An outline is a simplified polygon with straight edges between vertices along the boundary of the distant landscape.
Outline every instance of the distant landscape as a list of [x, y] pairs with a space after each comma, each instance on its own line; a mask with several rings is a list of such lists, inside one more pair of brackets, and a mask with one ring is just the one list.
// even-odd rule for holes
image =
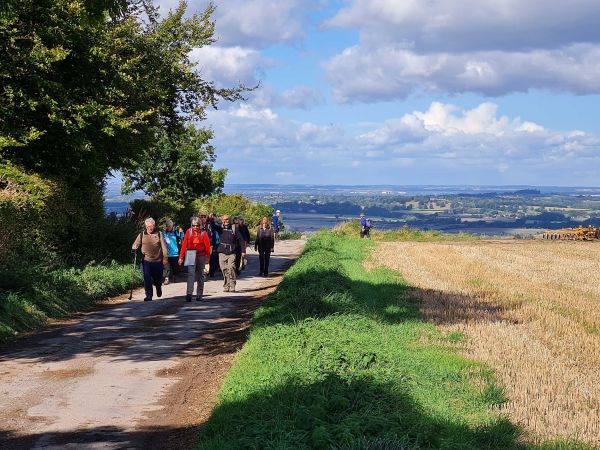
[[[309, 232], [332, 227], [339, 223], [358, 218], [362, 212], [372, 219], [376, 229], [395, 229], [406, 226], [428, 230], [438, 230], [452, 233], [467, 232], [478, 234], [495, 235], [531, 236], [544, 230], [583, 225], [600, 226], [600, 187], [508, 186], [450, 186], [418, 185], [413, 186], [303, 185], [230, 184], [225, 186], [224, 193], [241, 193], [254, 201], [272, 205], [274, 209], [280, 209], [286, 225], [290, 230]], [[129, 197], [121, 196], [115, 185], [108, 185], [106, 195], [106, 211], [122, 214], [127, 211]]]

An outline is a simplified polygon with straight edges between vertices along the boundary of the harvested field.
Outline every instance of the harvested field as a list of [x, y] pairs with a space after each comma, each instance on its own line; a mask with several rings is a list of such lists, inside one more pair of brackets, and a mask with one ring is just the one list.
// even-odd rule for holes
[[425, 317], [451, 332], [462, 332], [465, 336], [465, 353], [469, 356], [484, 361], [494, 370], [505, 389], [508, 400], [501, 408], [513, 421], [522, 425], [536, 441], [555, 437], [578, 439], [600, 447], [600, 271], [600, 243], [582, 242], [504, 241], [455, 242], [390, 242], [377, 245], [367, 265], [385, 266], [399, 271], [414, 288], [412, 293], [423, 301], [421, 309]]

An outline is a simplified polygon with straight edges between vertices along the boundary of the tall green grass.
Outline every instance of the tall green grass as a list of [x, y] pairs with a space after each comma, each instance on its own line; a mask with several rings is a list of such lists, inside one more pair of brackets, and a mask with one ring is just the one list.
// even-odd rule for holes
[[[461, 335], [444, 336], [432, 325], [423, 322], [405, 284], [394, 272], [378, 269], [367, 273], [361, 264], [371, 242], [335, 236], [332, 232], [320, 232], [309, 240], [302, 257], [286, 274], [278, 289], [255, 314], [249, 339], [223, 384], [218, 405], [201, 433], [198, 449], [364, 449], [500, 449], [525, 448], [519, 443], [520, 429], [494, 412], [494, 406], [504, 402], [502, 389], [496, 385], [493, 374], [481, 364], [458, 356]], [[574, 448], [563, 443], [551, 443], [543, 448]]]
[[141, 282], [141, 275], [139, 270], [135, 270], [132, 275], [132, 265], [124, 265], [113, 262], [106, 265], [89, 265], [81, 269], [57, 269], [50, 271], [41, 271], [35, 276], [29, 276], [30, 285], [17, 290], [0, 290], [0, 342], [11, 340], [21, 332], [30, 331], [41, 327], [46, 324], [49, 319], [64, 317], [72, 313], [88, 309], [98, 300], [125, 292], [131, 285], [133, 275], [133, 282], [138, 286]]

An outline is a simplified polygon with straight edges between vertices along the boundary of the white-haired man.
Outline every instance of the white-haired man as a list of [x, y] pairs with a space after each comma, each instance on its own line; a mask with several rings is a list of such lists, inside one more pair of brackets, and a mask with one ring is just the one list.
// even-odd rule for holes
[[138, 235], [132, 246], [134, 251], [141, 247], [142, 257], [142, 262], [141, 264], [144, 282], [145, 294], [144, 301], [151, 301], [153, 296], [153, 284], [156, 288], [156, 293], [158, 297], [162, 297], [162, 286], [163, 270], [168, 262], [168, 254], [166, 246], [161, 233], [156, 229], [156, 225], [154, 219], [150, 217], [145, 220], [145, 230]]

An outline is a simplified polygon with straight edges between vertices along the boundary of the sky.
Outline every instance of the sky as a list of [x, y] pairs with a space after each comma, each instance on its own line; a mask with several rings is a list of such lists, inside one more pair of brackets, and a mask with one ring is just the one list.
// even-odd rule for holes
[[[216, 167], [229, 169], [226, 184], [251, 183], [300, 184], [439, 184], [600, 186], [600, 2], [594, 0], [359, 0], [215, 0], [216, 43], [193, 51], [190, 56], [203, 77], [221, 87], [237, 85], [260, 86], [246, 95], [246, 102], [221, 102], [200, 125], [214, 130], [213, 144], [217, 152]], [[208, 3], [202, 0], [188, 0], [189, 12], [202, 12]], [[158, 0], [163, 15], [178, 4], [178, 0]]]

